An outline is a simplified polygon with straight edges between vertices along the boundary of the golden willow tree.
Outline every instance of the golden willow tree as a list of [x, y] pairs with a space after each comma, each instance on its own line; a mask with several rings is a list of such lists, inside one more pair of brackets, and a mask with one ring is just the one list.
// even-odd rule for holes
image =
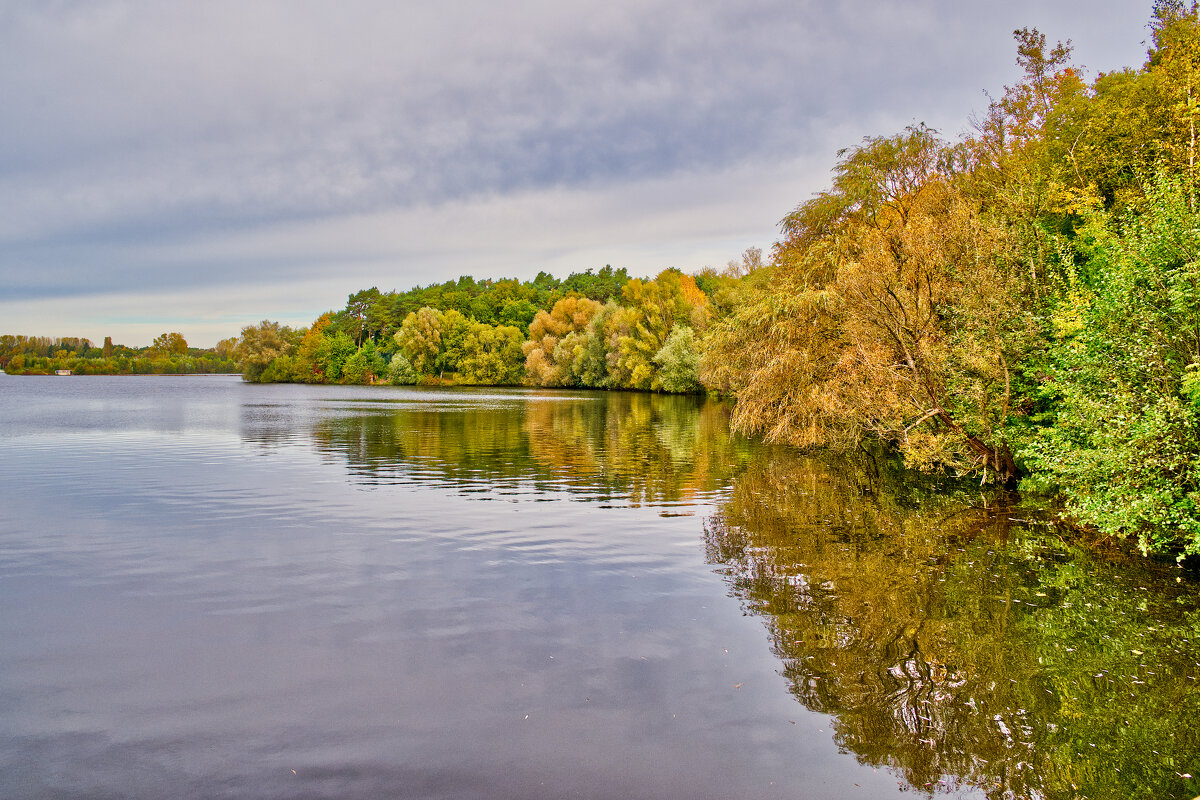
[[808, 201], [783, 221], [785, 239], [777, 245], [772, 274], [735, 313], [718, 325], [709, 341], [702, 379], [737, 395], [735, 422], [741, 429], [802, 446], [849, 446], [870, 434], [894, 444], [912, 467], [944, 466], [965, 471], [983, 469], [1005, 484], [1017, 477], [1011, 448], [1003, 433], [1007, 418], [1015, 413], [1013, 368], [1037, 339], [1038, 327], [1025, 302], [1026, 274], [1013, 255], [1006, 228], [991, 221], [957, 183], [952, 151], [930, 129], [918, 125], [897, 136], [874, 138], [840, 155], [832, 188]]
[[537, 313], [529, 328], [529, 340], [524, 343], [523, 348], [526, 357], [525, 366], [529, 384], [537, 386], [562, 386], [570, 383], [569, 358], [559, 348], [560, 343], [570, 336], [584, 330], [603, 306], [600, 302], [583, 297], [571, 296], [559, 300], [549, 312], [542, 310]]

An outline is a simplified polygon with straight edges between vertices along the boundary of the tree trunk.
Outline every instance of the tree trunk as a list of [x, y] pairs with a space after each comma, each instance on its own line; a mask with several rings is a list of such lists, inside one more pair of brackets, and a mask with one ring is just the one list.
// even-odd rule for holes
[[973, 435], [966, 433], [956, 421], [945, 411], [941, 410], [937, 417], [946, 426], [963, 436], [970, 447], [978, 454], [983, 457], [985, 469], [990, 468], [995, 472], [998, 482], [1006, 489], [1015, 489], [1018, 481], [1018, 472], [1013, 455], [1006, 445], [1002, 444], [994, 447]]

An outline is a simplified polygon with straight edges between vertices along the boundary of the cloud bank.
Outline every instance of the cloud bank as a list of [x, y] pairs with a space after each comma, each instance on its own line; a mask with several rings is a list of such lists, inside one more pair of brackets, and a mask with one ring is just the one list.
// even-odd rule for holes
[[102, 1], [0, 4], [0, 92], [5, 135], [0, 138], [0, 319], [6, 332], [104, 337], [142, 344], [169, 327], [205, 345], [265, 316], [303, 324], [360, 287], [401, 288], [462, 275], [528, 277], [545, 268], [559, 274], [609, 263], [642, 273], [723, 263], [749, 245], [769, 246], [777, 220], [823, 185], [836, 149], [922, 120], [952, 136], [1017, 74], [1010, 31], [1025, 24], [1076, 42], [1076, 60], [1096, 71], [1141, 63], [1149, 11], [1124, 3], [978, 4], [957, 2], [682, 2], [671, 0], [494, 3], [286, 2], [174, 4]]

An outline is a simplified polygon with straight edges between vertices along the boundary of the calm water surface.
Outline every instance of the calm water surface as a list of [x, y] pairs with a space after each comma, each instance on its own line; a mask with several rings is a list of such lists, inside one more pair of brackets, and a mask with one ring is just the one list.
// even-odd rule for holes
[[1196, 582], [1173, 566], [1148, 566], [1114, 551], [1088, 552], [1067, 543], [1033, 512], [892, 477], [880, 465], [827, 463], [730, 436], [725, 407], [698, 400], [625, 394], [248, 385], [227, 377], [0, 378], [0, 798], [880, 798], [920, 795], [971, 798], [1192, 797], [1200, 793], [1200, 604]]

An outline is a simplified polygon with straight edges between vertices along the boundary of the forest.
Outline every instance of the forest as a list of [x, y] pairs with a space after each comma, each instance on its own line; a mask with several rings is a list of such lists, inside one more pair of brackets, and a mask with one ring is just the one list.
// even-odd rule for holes
[[233, 338], [220, 341], [215, 348], [191, 348], [179, 332], [166, 332], [155, 338], [151, 346], [136, 348], [113, 343], [108, 336], [99, 348], [86, 338], [9, 335], [0, 336], [0, 369], [11, 375], [48, 375], [64, 369], [76, 375], [184, 374], [236, 373], [241, 370], [233, 355], [238, 340]]

